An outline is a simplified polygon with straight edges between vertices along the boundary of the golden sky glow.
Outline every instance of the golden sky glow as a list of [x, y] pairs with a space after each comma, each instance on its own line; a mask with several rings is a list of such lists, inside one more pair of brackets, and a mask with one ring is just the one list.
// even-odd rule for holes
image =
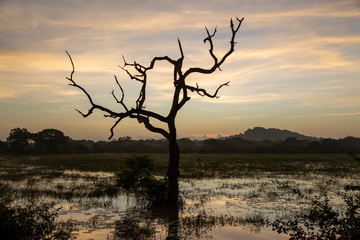
[[[217, 26], [217, 34], [214, 39], [215, 51], [219, 56], [227, 50], [229, 45], [229, 18], [237, 16], [246, 17], [237, 38], [236, 51], [230, 56], [219, 71], [210, 76], [193, 75], [188, 82], [214, 91], [222, 83], [230, 81], [230, 86], [221, 89], [219, 99], [208, 99], [192, 94], [192, 99], [179, 113], [177, 127], [179, 136], [209, 136], [237, 134], [249, 128], [259, 126], [286, 129], [317, 137], [333, 137], [360, 136], [360, 2], [356, 0], [322, 0], [318, 1], [274, 0], [270, 1], [256, 0], [157, 1], [105, 0], [65, 0], [59, 1], [37, 0], [0, 0], [0, 139], [5, 140], [12, 128], [21, 127], [35, 133], [45, 128], [55, 128], [76, 139], [106, 139], [114, 120], [103, 118], [99, 112], [84, 120], [74, 109], [87, 110], [89, 105], [84, 95], [76, 89], [69, 87], [65, 78], [71, 72], [71, 65], [64, 51], [69, 50], [75, 63], [76, 71], [74, 78], [92, 94], [95, 102], [120, 110], [110, 93], [113, 89], [120, 94], [114, 79], [115, 74], [124, 87], [126, 105], [133, 106], [138, 95], [139, 83], [130, 80], [118, 66], [123, 64], [122, 55], [129, 61], [135, 61], [147, 66], [153, 57], [167, 55], [173, 58], [179, 58], [177, 38], [181, 40], [185, 56], [184, 67], [206, 67], [212, 64], [207, 45], [202, 42], [206, 35], [205, 26], [211, 31]], [[166, 63], [157, 65], [149, 77], [149, 86], [146, 105], [148, 109], [166, 114], [171, 100], [172, 92], [172, 74]], [[156, 136], [131, 119], [125, 121], [116, 129], [115, 138], [128, 135], [132, 137]]]

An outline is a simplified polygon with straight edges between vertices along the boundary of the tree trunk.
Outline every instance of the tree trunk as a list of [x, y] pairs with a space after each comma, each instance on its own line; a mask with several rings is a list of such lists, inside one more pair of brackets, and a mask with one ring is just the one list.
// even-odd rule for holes
[[178, 236], [179, 224], [179, 211], [178, 206], [174, 205], [170, 206], [168, 206], [167, 210], [167, 214], [168, 228], [168, 232], [166, 240], [180, 240], [180, 237]]
[[178, 146], [176, 138], [176, 130], [172, 131], [169, 132], [171, 132], [169, 140], [169, 162], [167, 174], [166, 174], [168, 178], [169, 183], [168, 188], [168, 199], [167, 199], [169, 204], [173, 205], [178, 203], [179, 189], [178, 180], [180, 173], [178, 168], [180, 155]]

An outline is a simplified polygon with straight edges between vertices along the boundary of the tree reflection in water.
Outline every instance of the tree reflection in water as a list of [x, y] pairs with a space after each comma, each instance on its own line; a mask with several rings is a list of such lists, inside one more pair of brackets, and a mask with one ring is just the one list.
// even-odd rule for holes
[[[207, 202], [211, 200], [209, 193], [191, 196], [183, 192], [185, 200], [180, 200], [174, 204], [169, 204], [165, 197], [161, 197], [166, 193], [163, 180], [153, 176], [147, 167], [130, 168], [130, 170], [121, 173], [117, 175], [117, 182], [118, 186], [131, 196], [135, 197], [137, 206], [132, 209], [127, 210], [121, 220], [117, 221], [114, 235], [114, 239], [157, 239], [176, 240], [194, 238], [205, 238], [210, 237], [209, 232], [216, 228], [221, 227], [251, 226], [250, 231], [257, 232], [265, 225], [265, 220], [260, 214], [242, 217], [229, 215], [208, 213], [205, 206]], [[131, 161], [139, 164], [143, 157], [139, 157]], [[150, 162], [148, 158], [146, 162]]]
[[121, 221], [117, 221], [116, 224], [114, 236], [114, 239], [155, 239], [156, 226], [153, 223], [152, 219], [141, 218], [141, 216], [135, 216], [132, 214], [130, 214], [125, 216], [124, 217]]
[[[255, 232], [259, 232], [261, 227], [265, 226], [265, 220], [260, 214], [244, 216], [218, 215], [207, 213], [203, 207], [198, 205], [198, 214], [188, 214], [183, 203], [176, 207], [163, 205], [159, 206], [160, 205], [144, 206], [138, 205], [138, 208], [127, 211], [125, 215], [121, 220], [116, 222], [114, 237], [115, 240], [120, 239], [144, 239], [148, 240], [157, 239], [176, 240], [194, 238], [211, 238], [210, 232], [214, 229], [220, 227], [227, 227], [248, 226], [250, 231]], [[161, 227], [163, 227], [163, 232], [160, 231]], [[163, 234], [167, 236], [160, 236]]]

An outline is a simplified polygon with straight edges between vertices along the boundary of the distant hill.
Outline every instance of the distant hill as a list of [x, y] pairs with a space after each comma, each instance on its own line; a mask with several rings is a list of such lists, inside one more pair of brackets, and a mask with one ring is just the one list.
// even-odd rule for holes
[[293, 132], [288, 130], [284, 130], [273, 128], [254, 127], [256, 128], [246, 130], [244, 133], [237, 134], [237, 135], [230, 136], [227, 138], [232, 138], [239, 137], [245, 140], [260, 141], [265, 140], [278, 141], [282, 141], [288, 138], [295, 138], [299, 140], [321, 140], [318, 138], [303, 135], [296, 132]]

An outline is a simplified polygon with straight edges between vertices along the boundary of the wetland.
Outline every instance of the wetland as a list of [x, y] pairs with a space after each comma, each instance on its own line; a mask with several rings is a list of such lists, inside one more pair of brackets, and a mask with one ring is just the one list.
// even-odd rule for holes
[[[67, 238], [80, 239], [238, 239], [301, 239], [299, 234], [303, 231], [303, 235], [330, 234], [347, 236], [351, 239], [359, 228], [359, 206], [360, 164], [346, 154], [182, 154], [180, 164], [180, 203], [176, 209], [167, 207], [163, 204], [151, 201], [133, 188], [131, 192], [118, 186], [119, 174], [129, 168], [128, 161], [139, 155], [113, 154], [77, 154], [22, 156], [0, 156], [0, 177], [1, 195], [11, 195], [11, 206], [29, 206], [29, 202], [34, 205], [41, 206], [52, 203], [51, 208], [56, 210], [56, 225], [68, 231]], [[152, 162], [151, 173], [156, 179], [164, 178], [167, 167], [167, 154], [147, 154], [145, 158]], [[318, 216], [332, 216], [332, 222], [311, 218], [307, 215], [315, 211]], [[328, 229], [343, 225], [344, 221], [351, 222], [346, 230], [342, 228], [332, 232]]]

